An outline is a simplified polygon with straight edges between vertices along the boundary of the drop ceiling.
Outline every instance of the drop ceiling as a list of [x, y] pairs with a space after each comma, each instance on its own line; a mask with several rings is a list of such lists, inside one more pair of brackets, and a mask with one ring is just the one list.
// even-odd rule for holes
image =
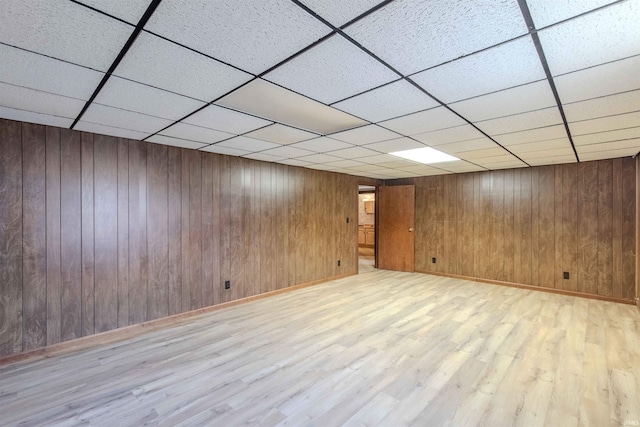
[[[478, 171], [582, 161], [636, 155], [640, 149], [640, 0], [457, 0], [350, 0], [119, 0], [115, 1], [73, 0], [4, 0], [0, 17], [0, 117], [267, 161], [382, 179]], [[427, 166], [395, 157], [387, 153], [430, 146], [461, 159]]]

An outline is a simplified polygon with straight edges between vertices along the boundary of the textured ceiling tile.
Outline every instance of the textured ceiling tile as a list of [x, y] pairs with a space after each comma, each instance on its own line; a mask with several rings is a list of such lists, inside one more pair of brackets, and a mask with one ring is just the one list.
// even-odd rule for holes
[[325, 164], [330, 162], [342, 160], [341, 158], [326, 154], [318, 153], [311, 155], [298, 158], [301, 159], [300, 160], [315, 164]]
[[640, 89], [640, 55], [630, 58], [594, 67], [588, 69], [567, 74], [554, 78], [555, 83], [562, 102], [567, 103], [579, 101], [623, 92], [631, 90]]
[[534, 159], [530, 159], [526, 162], [533, 166], [539, 166], [553, 164], [561, 164], [576, 163], [576, 159], [575, 154], [571, 153], [573, 154], [562, 156], [557, 156], [549, 158]]
[[322, 153], [352, 147], [352, 145], [350, 144], [335, 140], [331, 138], [323, 137], [305, 141], [290, 145], [293, 147], [299, 148], [316, 152]]
[[88, 100], [103, 77], [102, 73], [55, 59], [0, 44], [0, 56], [2, 60], [0, 66], [0, 81], [11, 84], [84, 100]]
[[528, 6], [536, 28], [540, 29], [547, 26], [573, 17], [613, 2], [616, 0], [582, 0], [578, 1], [572, 0], [527, 0]]
[[362, 163], [354, 160], [344, 159], [343, 159], [338, 161], [327, 163], [328, 166], [343, 168], [355, 167], [365, 165]]
[[546, 76], [531, 38], [527, 36], [481, 52], [456, 60], [411, 76], [413, 80], [441, 101], [447, 103], [453, 102], [544, 79]]
[[634, 138], [595, 143], [594, 144], [576, 145], [576, 149], [579, 153], [579, 154], [609, 150], [615, 151], [620, 150], [629, 150], [632, 152], [628, 155], [634, 155], [640, 152], [640, 137]]
[[297, 159], [287, 159], [280, 162], [281, 163], [287, 165], [294, 166], [298, 166], [303, 167], [308, 165], [312, 163], [304, 161]]
[[524, 161], [529, 162], [530, 160], [543, 159], [549, 160], [558, 157], [567, 158], [571, 158], [572, 155], [575, 160], [575, 155], [567, 139], [565, 145], [553, 148], [540, 148], [540, 150], [532, 150], [525, 152], [517, 152], [516, 154], [524, 160]]
[[356, 159], [362, 157], [373, 156], [379, 154], [378, 152], [362, 147], [353, 147], [339, 150], [330, 152], [331, 154], [342, 158], [349, 159]]
[[21, 110], [50, 115], [75, 119], [82, 109], [85, 103], [84, 101], [73, 98], [61, 96], [0, 82], [0, 106]]
[[583, 101], [563, 105], [566, 117], [568, 122], [572, 122], [615, 115], [632, 112], [640, 110], [640, 90]]
[[0, 40], [4, 43], [103, 71], [107, 71], [133, 30], [131, 26], [107, 17], [99, 13], [66, 0], [49, 0], [45, 1], [29, 0], [3, 0], [0, 18]]
[[73, 122], [73, 119], [37, 113], [0, 106], [0, 118], [12, 120], [46, 125], [66, 128], [70, 127]]
[[556, 125], [545, 127], [525, 131], [509, 133], [500, 135], [495, 135], [493, 138], [502, 145], [510, 145], [521, 144], [538, 141], [542, 141], [566, 137], [567, 135], [564, 125]]
[[150, 134], [147, 133], [139, 132], [132, 130], [115, 127], [106, 126], [101, 124], [91, 123], [83, 121], [79, 121], [74, 128], [75, 130], [94, 133], [97, 134], [113, 136], [122, 138], [126, 138], [138, 140], [142, 140]]
[[281, 157], [280, 157], [267, 154], [265, 152], [261, 152], [259, 153], [253, 153], [245, 155], [243, 157], [251, 159], [256, 160], [267, 162], [279, 162], [285, 158]]
[[638, 16], [640, 16], [640, 1], [626, 1], [538, 32], [551, 72], [554, 76], [638, 54], [640, 53], [640, 25], [638, 25]]
[[142, 32], [115, 71], [116, 75], [204, 101], [210, 102], [251, 79], [251, 75], [238, 70], [145, 32]]
[[435, 148], [439, 150], [444, 151], [448, 153], [453, 153], [476, 150], [486, 149], [493, 148], [497, 147], [496, 143], [487, 138], [481, 138], [472, 140], [449, 143], [436, 146]]
[[249, 137], [279, 144], [290, 144], [318, 137], [317, 134], [279, 124], [275, 124], [255, 130], [245, 135]]
[[311, 151], [293, 147], [289, 146], [282, 146], [276, 148], [270, 149], [263, 152], [263, 153], [284, 158], [294, 158], [312, 155], [316, 153]]
[[209, 144], [214, 143], [231, 138], [236, 135], [207, 128], [181, 123], [177, 123], [172, 126], [162, 131], [161, 134], [163, 135], [205, 143]]
[[376, 125], [367, 125], [354, 129], [332, 134], [331, 138], [356, 145], [360, 145], [398, 138], [402, 135]]
[[397, 151], [407, 150], [411, 149], [422, 148], [426, 146], [421, 143], [406, 137], [392, 140], [375, 143], [366, 145], [365, 148], [386, 153]]
[[[634, 128], [621, 129], [612, 131], [602, 132], [572, 137], [576, 146], [581, 145], [585, 145], [596, 144], [615, 141], [636, 139], [635, 140], [640, 139], [640, 127], [632, 127]], [[638, 151], [640, 151], [640, 144], [638, 147]], [[640, 125], [640, 122], [636, 124]]]
[[114, 107], [138, 112], [166, 119], [177, 120], [206, 104], [202, 102], [198, 101], [116, 77], [112, 76], [99, 93], [94, 102]]
[[450, 111], [443, 107], [438, 107], [427, 111], [416, 113], [387, 121], [381, 122], [380, 125], [393, 131], [409, 136], [418, 134], [457, 126], [465, 124], [463, 120]]
[[[473, 160], [480, 159], [491, 158], [499, 156], [505, 156], [505, 154], [508, 154], [506, 150], [498, 146], [494, 146], [494, 147], [482, 149], [475, 149], [453, 153], [455, 156], [465, 160]], [[447, 147], [438, 147], [444, 151]]]
[[224, 146], [221, 146], [217, 144], [213, 144], [200, 149], [201, 151], [205, 151], [220, 154], [235, 156], [240, 156], [245, 155], [251, 153], [249, 151], [232, 148]]
[[117, 128], [122, 128], [146, 133], [147, 135], [158, 131], [170, 125], [172, 121], [142, 114], [134, 112], [106, 106], [96, 103], [92, 103], [82, 117], [83, 121], [109, 126]]
[[148, 138], [147, 141], [160, 144], [173, 146], [190, 149], [199, 149], [204, 147], [207, 145], [195, 141], [187, 140], [179, 138], [175, 138], [162, 135], [155, 135]]
[[320, 22], [294, 3], [286, 0], [163, 0], [144, 28], [244, 70], [257, 74], [282, 61], [330, 32], [330, 28]]
[[215, 145], [253, 152], [266, 150], [278, 147], [280, 145], [272, 143], [254, 139], [242, 136], [238, 136], [227, 140]]
[[481, 138], [485, 138], [482, 133], [470, 125], [463, 125], [445, 129], [413, 135], [413, 138], [430, 146], [436, 146], [449, 143], [469, 140]]
[[383, 0], [350, 0], [346, 2], [343, 0], [302, 0], [301, 2], [323, 18], [335, 26], [339, 27], [364, 13], [381, 2]]
[[476, 0], [472, 1], [464, 0], [453, 1], [447, 0], [433, 0], [426, 2], [407, 0], [397, 0], [348, 27], [346, 32], [374, 53], [406, 75], [414, 73], [527, 33], [527, 29], [516, 0], [486, 1]]
[[366, 122], [351, 115], [268, 82], [261, 79], [256, 79], [218, 101], [217, 104], [262, 117], [278, 122], [321, 134], [328, 134], [354, 128], [366, 124]]
[[635, 112], [589, 120], [569, 123], [569, 126], [573, 137], [581, 135], [627, 128], [637, 126], [640, 122], [640, 111]]
[[273, 82], [324, 103], [329, 104], [397, 79], [399, 76], [384, 66], [341, 36], [335, 35], [327, 40], [298, 56], [263, 77], [267, 80]]
[[405, 80], [401, 80], [395, 82], [343, 101], [333, 104], [333, 106], [344, 111], [373, 122], [384, 120], [435, 107], [439, 105], [436, 101], [419, 90]]
[[116, 17], [124, 20], [134, 25], [140, 20], [150, 4], [150, 0], [110, 0], [106, 1], [102, 0], [80, 0], [80, 2]]
[[359, 158], [358, 161], [368, 164], [378, 165], [382, 163], [389, 162], [397, 160], [397, 157], [391, 155], [385, 154], [378, 154], [378, 155]]
[[550, 108], [509, 116], [501, 118], [488, 120], [475, 123], [479, 128], [491, 136], [549, 126], [563, 123], [557, 107]]
[[191, 124], [236, 134], [241, 134], [271, 124], [272, 122], [214, 105], [210, 105], [184, 120], [185, 123]]
[[552, 156], [552, 150], [564, 149], [572, 152], [570, 143], [567, 137], [550, 140], [519, 144], [507, 147], [510, 151], [520, 156], [522, 154], [536, 152], [543, 152], [549, 149], [549, 156]]
[[549, 85], [548, 81], [544, 80], [539, 82], [533, 83], [459, 102], [449, 105], [452, 109], [471, 121], [474, 122], [507, 116], [511, 115], [550, 107], [557, 104]]
[[[604, 149], [601, 151], [590, 152], [588, 151], [582, 151], [584, 147], [577, 148], [579, 156], [581, 161], [587, 161], [598, 160], [631, 156], [637, 154], [637, 145], [631, 148], [615, 149], [606, 149], [606, 147], [601, 147]], [[640, 143], [636, 140], [636, 144]]]

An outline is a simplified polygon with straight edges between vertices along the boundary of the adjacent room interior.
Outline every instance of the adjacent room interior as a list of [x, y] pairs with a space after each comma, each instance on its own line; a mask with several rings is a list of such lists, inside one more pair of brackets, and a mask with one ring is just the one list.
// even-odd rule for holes
[[246, 425], [525, 426], [640, 425], [640, 25], [640, 0], [356, 0], [3, 0], [0, 13], [0, 425]]

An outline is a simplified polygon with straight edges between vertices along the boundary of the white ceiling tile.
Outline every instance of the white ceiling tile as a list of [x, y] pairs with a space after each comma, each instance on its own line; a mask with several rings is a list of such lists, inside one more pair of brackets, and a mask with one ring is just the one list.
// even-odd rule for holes
[[556, 77], [554, 79], [560, 98], [563, 103], [569, 103], [623, 92], [640, 88], [640, 55], [634, 57], [625, 59]]
[[483, 167], [462, 160], [461, 161], [449, 162], [443, 162], [438, 164], [438, 167], [451, 172], [460, 173], [469, 172], [482, 171], [487, 170]]
[[216, 145], [224, 147], [228, 147], [241, 150], [252, 152], [261, 151], [276, 148], [280, 145], [272, 143], [242, 136], [238, 136], [233, 138], [226, 140]]
[[554, 76], [638, 54], [640, 53], [640, 25], [638, 25], [638, 16], [640, 16], [640, 1], [625, 1], [543, 30], [538, 33], [551, 72]]
[[95, 100], [98, 103], [167, 119], [178, 120], [193, 111], [205, 105], [205, 103], [137, 83], [116, 77], [112, 76], [99, 93]]
[[312, 163], [304, 161], [297, 159], [286, 159], [279, 162], [280, 163], [287, 165], [294, 166], [298, 166], [303, 167], [312, 164]]
[[364, 157], [371, 156], [379, 154], [378, 152], [362, 147], [353, 147], [339, 150], [331, 152], [331, 154], [342, 158], [349, 159], [356, 159], [360, 157]]
[[516, 0], [486, 2], [481, 0], [467, 1], [433, 0], [425, 3], [411, 0], [397, 0], [348, 27], [345, 32], [374, 53], [406, 75], [422, 70], [494, 45], [527, 33], [527, 29]]
[[83, 121], [99, 124], [116, 128], [121, 128], [141, 132], [148, 134], [154, 133], [170, 125], [172, 121], [142, 114], [134, 112], [106, 106], [96, 103], [92, 103], [82, 117]]
[[553, 24], [573, 17], [613, 2], [616, 0], [582, 0], [578, 1], [572, 0], [527, 0], [528, 6], [536, 28], [540, 29]]
[[338, 150], [352, 147], [352, 145], [326, 137], [321, 137], [315, 139], [309, 140], [294, 144], [291, 144], [291, 147], [299, 148], [319, 153], [324, 153], [330, 151]]
[[437, 150], [443, 151], [450, 154], [455, 153], [468, 151], [477, 150], [489, 149], [497, 147], [496, 143], [487, 138], [478, 139], [449, 143], [436, 146]]
[[550, 155], [553, 150], [563, 149], [567, 149], [572, 152], [570, 142], [566, 136], [565, 138], [560, 138], [546, 141], [532, 142], [510, 146], [507, 146], [508, 149], [518, 156], [524, 155], [529, 153], [549, 151]]
[[182, 121], [186, 123], [235, 134], [240, 134], [248, 132], [258, 128], [266, 126], [273, 123], [269, 121], [225, 108], [214, 105], [210, 105]]
[[329, 104], [397, 79], [399, 76], [340, 35], [335, 35], [296, 57], [264, 76], [265, 79], [278, 84], [319, 101]]
[[341, 158], [326, 154], [318, 153], [315, 154], [299, 158], [299, 160], [305, 161], [311, 164], [325, 164], [330, 162], [342, 160]]
[[502, 145], [510, 145], [523, 144], [532, 142], [549, 140], [561, 138], [566, 138], [567, 134], [564, 125], [555, 125], [546, 127], [517, 132], [515, 132], [499, 135], [495, 135], [493, 138]]
[[318, 137], [317, 134], [279, 124], [275, 124], [255, 130], [245, 135], [249, 137], [279, 144], [290, 144]]
[[107, 1], [101, 0], [80, 0], [80, 2], [107, 13], [111, 15], [124, 20], [134, 25], [140, 20], [150, 4], [150, 0], [111, 0]]
[[75, 119], [84, 106], [85, 102], [77, 99], [48, 93], [0, 82], [0, 106], [15, 109], [22, 110], [49, 115]]
[[473, 163], [479, 164], [484, 166], [489, 164], [494, 165], [500, 163], [512, 163], [516, 164], [521, 162], [515, 157], [511, 154], [507, 153], [506, 151], [502, 150], [501, 154], [497, 154], [490, 156], [481, 156], [473, 159]]
[[478, 161], [479, 166], [485, 167], [486, 169], [493, 170], [506, 169], [526, 167], [528, 166], [526, 164], [516, 159], [515, 160], [499, 161], [485, 161], [488, 159], [482, 159], [482, 161]]
[[632, 112], [640, 110], [640, 90], [633, 91], [574, 103], [564, 104], [563, 107], [568, 122], [573, 122], [596, 118], [605, 117], [620, 114]]
[[519, 114], [509, 116], [496, 119], [492, 119], [475, 123], [479, 128], [491, 136], [496, 135], [515, 132], [560, 124], [562, 124], [562, 119], [557, 107], [550, 108]]
[[205, 151], [220, 154], [235, 156], [241, 156], [251, 153], [248, 151], [227, 147], [218, 145], [219, 144], [213, 144], [200, 149], [201, 151]]
[[435, 107], [439, 105], [436, 101], [419, 90], [405, 80], [400, 80], [365, 93], [337, 103], [332, 105], [337, 108], [372, 122], [376, 122]]
[[394, 156], [386, 154], [378, 154], [378, 155], [359, 158], [358, 159], [359, 162], [362, 162], [367, 164], [378, 165], [380, 164], [397, 160], [398, 158]]
[[457, 126], [465, 124], [465, 121], [444, 107], [438, 107], [433, 109], [381, 122], [380, 125], [393, 131], [409, 136], [418, 134]]
[[257, 153], [251, 153], [243, 156], [243, 157], [256, 160], [268, 162], [279, 162], [285, 158], [281, 157], [280, 157], [267, 154], [264, 152], [261, 152]]
[[425, 147], [425, 145], [409, 138], [404, 137], [392, 140], [375, 143], [366, 145], [365, 148], [366, 148], [386, 153], [392, 152], [412, 149], [421, 148]]
[[603, 151], [591, 152], [581, 152], [581, 148], [577, 148], [579, 155], [581, 161], [585, 161], [600, 160], [614, 158], [626, 157], [635, 155], [638, 152], [637, 147], [631, 148], [620, 149], [614, 150], [610, 150], [604, 149]]
[[529, 151], [522, 153], [516, 153], [519, 157], [528, 163], [531, 160], [547, 159], [560, 158], [560, 157], [564, 159], [573, 157], [574, 162], [575, 160], [575, 155], [567, 139], [566, 144], [560, 147], [535, 150]]
[[210, 102], [251, 79], [251, 75], [238, 70], [145, 32], [142, 31], [116, 70], [114, 74], [123, 77], [207, 102]]
[[539, 166], [555, 164], [559, 164], [576, 163], [576, 158], [574, 153], [569, 155], [548, 157], [544, 158], [536, 159], [528, 159], [527, 162], [532, 166]]
[[357, 166], [349, 168], [350, 169], [357, 172], [366, 172], [379, 169], [380, 167], [377, 165], [369, 164], [365, 164], [361, 166]]
[[149, 142], [173, 146], [190, 149], [199, 149], [207, 146], [206, 145], [198, 142], [187, 140], [179, 138], [175, 138], [162, 135], [155, 135], [148, 138], [147, 141]]
[[[640, 138], [640, 127], [634, 127], [632, 128], [622, 129], [611, 131], [601, 132], [578, 136], [573, 137], [574, 144], [577, 146], [582, 145], [598, 144], [608, 142], [624, 140], [636, 139], [636, 140]], [[640, 144], [638, 147], [638, 151], [640, 151]], [[640, 125], [640, 122], [636, 124]]]
[[142, 140], [150, 134], [121, 128], [101, 125], [99, 124], [86, 122], [81, 120], [75, 125], [74, 130], [89, 132], [97, 134], [113, 136], [123, 138], [133, 139], [138, 140]]
[[[469, 150], [462, 152], [450, 153], [463, 160], [470, 160], [474, 161], [478, 159], [490, 158], [498, 156], [503, 156], [506, 154], [508, 154], [506, 150], [498, 146], [482, 149], [475, 149]], [[446, 153], [446, 147], [438, 147], [445, 151]]]
[[364, 13], [381, 2], [381, 0], [351, 0], [347, 2], [340, 0], [302, 0], [301, 2], [323, 18], [335, 26], [339, 27]]
[[2, 60], [0, 64], [0, 81], [11, 84], [84, 100], [88, 100], [103, 77], [102, 73], [80, 66], [8, 46], [0, 44], [0, 56]]
[[276, 148], [275, 148], [264, 151], [263, 153], [284, 158], [294, 158], [306, 156], [316, 154], [311, 151], [293, 147], [289, 146], [281, 146]]
[[5, 43], [102, 71], [107, 71], [126, 42], [133, 29], [133, 27], [66, 0], [50, 0], [46, 1], [30, 0], [3, 0], [0, 18], [0, 40]]
[[421, 163], [408, 160], [398, 160], [401, 158], [393, 156], [397, 159], [393, 161], [380, 163], [379, 166], [385, 167], [391, 169], [404, 169], [416, 166], [417, 165], [421, 165], [419, 164]]
[[576, 146], [576, 149], [582, 157], [583, 154], [595, 152], [600, 152], [608, 150], [614, 151], [625, 150], [629, 150], [629, 155], [634, 155], [640, 152], [640, 138], [636, 138], [634, 139], [630, 139], [606, 142], [594, 144], [586, 145]]
[[330, 32], [330, 28], [323, 24], [294, 3], [286, 0], [222, 0], [218, 1], [202, 0], [163, 0], [144, 28], [244, 70], [257, 74], [282, 61]]
[[515, 114], [537, 110], [553, 106], [556, 102], [547, 80], [532, 83], [498, 92], [496, 92], [452, 104], [449, 106], [454, 110], [469, 120], [474, 122], [507, 116]]
[[355, 167], [364, 165], [363, 163], [353, 160], [344, 159], [337, 161], [328, 163], [326, 164], [333, 167], [346, 168]]
[[467, 124], [467, 125], [458, 126], [440, 130], [413, 135], [413, 138], [428, 145], [433, 146], [481, 138], [486, 138], [483, 134], [472, 126]]
[[531, 38], [527, 36], [453, 61], [411, 76], [412, 80], [419, 84], [442, 102], [449, 103], [544, 79], [546, 76]]
[[358, 128], [337, 133], [331, 134], [331, 138], [357, 145], [362, 145], [386, 140], [399, 138], [401, 135], [376, 125], [366, 125]]
[[436, 174], [441, 174], [445, 173], [444, 169], [431, 167], [426, 165], [415, 165], [403, 168], [403, 171], [407, 172], [411, 172], [416, 174], [419, 176], [424, 176]]
[[209, 144], [218, 142], [227, 139], [231, 138], [235, 135], [215, 130], [198, 126], [191, 125], [183, 123], [177, 123], [162, 131], [161, 134], [164, 135]]
[[321, 134], [333, 133], [357, 127], [366, 124], [366, 122], [348, 114], [263, 80], [257, 79], [218, 101], [217, 103], [237, 110], [246, 112], [278, 122]]
[[570, 130], [573, 136], [577, 136], [587, 134], [627, 128], [637, 126], [640, 122], [640, 111], [629, 113], [606, 117], [601, 118], [569, 123]]
[[0, 118], [12, 120], [60, 127], [69, 128], [73, 122], [73, 119], [37, 113], [0, 106]]

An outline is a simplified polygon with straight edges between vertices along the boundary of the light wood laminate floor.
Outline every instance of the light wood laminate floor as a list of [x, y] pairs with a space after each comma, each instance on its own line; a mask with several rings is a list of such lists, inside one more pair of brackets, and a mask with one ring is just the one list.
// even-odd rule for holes
[[640, 312], [632, 306], [418, 274], [375, 271], [228, 308], [192, 318], [182, 324], [109, 345], [42, 360], [22, 362], [0, 368], [0, 425], [100, 425], [104, 426], [191, 425], [333, 426], [337, 425], [496, 426], [615, 426], [640, 424]]

